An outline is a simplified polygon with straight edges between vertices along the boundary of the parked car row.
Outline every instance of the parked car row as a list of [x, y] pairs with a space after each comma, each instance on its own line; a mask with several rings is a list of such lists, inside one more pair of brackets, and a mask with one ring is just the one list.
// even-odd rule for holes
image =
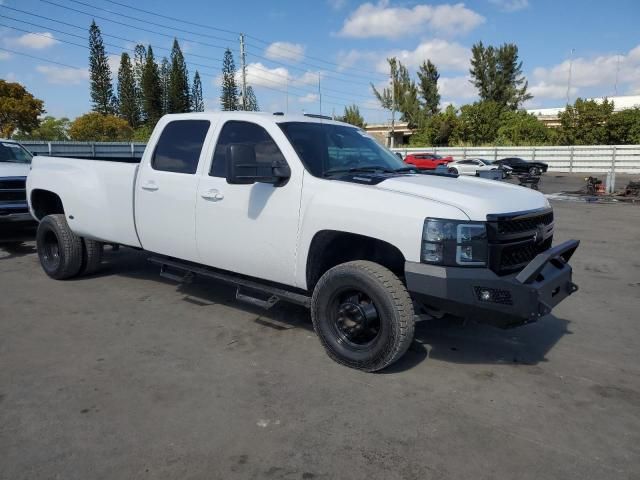
[[548, 166], [545, 162], [531, 161], [527, 161], [518, 157], [509, 157], [496, 160], [490, 160], [482, 158], [468, 158], [461, 160], [455, 161], [452, 156], [442, 156], [434, 153], [424, 152], [418, 153], [408, 153], [404, 159], [405, 163], [412, 165], [421, 170], [434, 170], [443, 165], [448, 167], [449, 172], [464, 175], [475, 175], [479, 172], [500, 169], [503, 173], [503, 178], [507, 178], [513, 174], [527, 174], [537, 176], [548, 171]]

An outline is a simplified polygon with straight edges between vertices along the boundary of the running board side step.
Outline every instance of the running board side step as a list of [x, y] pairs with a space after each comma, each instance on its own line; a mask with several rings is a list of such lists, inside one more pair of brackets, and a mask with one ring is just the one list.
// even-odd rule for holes
[[[279, 301], [282, 300], [309, 308], [311, 304], [311, 296], [295, 292], [279, 287], [266, 284], [256, 280], [251, 280], [232, 273], [224, 272], [201, 266], [181, 262], [176, 260], [157, 257], [150, 257], [149, 261], [160, 266], [160, 276], [179, 282], [190, 282], [197, 275], [218, 280], [236, 286], [236, 299], [262, 308], [269, 309]], [[268, 295], [266, 300], [241, 292], [245, 289]]]

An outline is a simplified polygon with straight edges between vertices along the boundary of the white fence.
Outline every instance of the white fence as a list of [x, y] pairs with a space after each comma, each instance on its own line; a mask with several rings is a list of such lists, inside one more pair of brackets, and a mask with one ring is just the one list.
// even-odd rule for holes
[[640, 174], [640, 145], [623, 145], [619, 146], [550, 146], [528, 147], [436, 147], [414, 148], [398, 148], [392, 149], [405, 155], [411, 152], [431, 152], [446, 156], [452, 155], [456, 160], [477, 157], [492, 160], [508, 157], [518, 157], [529, 160], [541, 161], [549, 164], [549, 171], [566, 172], [592, 172], [597, 173], [612, 171], [622, 173]]
[[[446, 147], [400, 148], [392, 149], [405, 155], [410, 152], [433, 152], [443, 155], [450, 155], [457, 159], [478, 157], [493, 160], [508, 157], [520, 157], [526, 160], [535, 160], [549, 163], [549, 171], [566, 172], [590, 172], [599, 173], [611, 171], [622, 173], [640, 174], [640, 145], [622, 145], [620, 146], [550, 146], [528, 147]], [[90, 158], [139, 159], [142, 155], [145, 143], [111, 142], [60, 142], [27, 141], [22, 142], [27, 149], [42, 155], [71, 156]]]

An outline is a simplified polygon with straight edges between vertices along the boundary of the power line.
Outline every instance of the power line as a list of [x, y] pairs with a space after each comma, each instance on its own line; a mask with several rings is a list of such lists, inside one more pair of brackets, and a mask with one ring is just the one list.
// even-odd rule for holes
[[[61, 8], [79, 13], [93, 18], [97, 18], [102, 20], [120, 25], [158, 35], [170, 38], [174, 38], [186, 42], [194, 43], [213, 48], [221, 48], [219, 45], [215, 45], [200, 41], [159, 32], [111, 19], [90, 13], [77, 9], [59, 4], [50, 0], [39, 0], [42, 2], [50, 4]], [[232, 47], [225, 47], [230, 49], [236, 51]]]
[[[35, 32], [23, 29], [13, 26], [0, 23], [0, 26], [2, 26], [26, 33], [39, 36], [46, 38], [53, 38], [40, 32]], [[57, 38], [53, 39], [56, 41], [86, 49], [90, 48], [89, 46]], [[135, 52], [135, 50], [130, 48], [122, 47], [108, 43], [104, 43], [104, 45], [132, 52]], [[209, 68], [209, 66], [195, 63], [191, 62], [185, 62], [187, 65], [203, 67], [204, 68]], [[119, 56], [122, 52], [118, 53], [114, 52], [106, 51], [104, 52], [111, 55]], [[77, 36], [78, 35], [68, 34], [69, 35]], [[1, 18], [5, 16], [0, 15]], [[221, 58], [217, 60], [222, 61]], [[65, 33], [64, 31], [59, 33]]]
[[[87, 32], [87, 28], [85, 27], [73, 24], [57, 19], [36, 14], [0, 4], [0, 8], [5, 8], [13, 11], [43, 19], [48, 21], [67, 26]], [[40, 25], [24, 20], [18, 19], [4, 15], [0, 15], [0, 16], [19, 22], [38, 27], [47, 29], [68, 35], [80, 37], [77, 35], [58, 30], [49, 26]], [[138, 41], [114, 35], [101, 32], [102, 36], [116, 39], [137, 45]], [[220, 61], [220, 59], [192, 53], [189, 53], [190, 56], [196, 57], [208, 60]], [[150, 44], [152, 48], [162, 50], [171, 51], [171, 49], [166, 47]], [[222, 46], [217, 46], [218, 49], [225, 49], [228, 47]]]
[[[216, 30], [239, 36], [240, 32], [236, 32], [206, 25], [160, 14], [147, 10], [136, 7], [130, 6], [114, 0], [104, 0], [104, 1], [143, 13], [208, 29]], [[208, 35], [203, 33], [178, 28], [145, 20], [101, 7], [94, 6], [80, 0], [69, 0], [72, 2], [117, 15], [138, 21], [195, 35], [199, 35], [216, 39], [220, 39], [220, 37]], [[315, 57], [304, 55], [302, 57], [310, 59], [339, 68], [342, 68], [339, 64]], [[360, 71], [369, 75], [384, 76], [384, 74], [354, 67], [350, 67], [350, 71]], [[361, 75], [347, 74], [335, 69], [331, 71], [335, 73], [334, 74], [369, 80], [369, 78]], [[249, 34], [245, 36], [266, 44], [271, 43]], [[316, 68], [321, 68], [326, 69], [326, 67], [312, 64], [308, 62], [299, 62], [302, 64]], [[299, 53], [285, 47], [278, 46], [280, 50], [292, 53]], [[247, 44], [247, 46], [252, 46], [259, 49], [264, 48]], [[283, 64], [272, 59], [266, 59], [278, 63]], [[228, 41], [228, 39], [223, 40]]]
[[136, 17], [101, 7], [96, 6], [79, 0], [68, 0], [74, 3], [78, 4], [114, 15], [126, 18], [132, 20], [159, 27], [168, 29], [174, 31], [179, 31], [185, 33], [191, 34], [222, 41], [234, 41], [234, 40], [222, 37], [201, 33], [191, 31], [146, 20], [142, 20]]

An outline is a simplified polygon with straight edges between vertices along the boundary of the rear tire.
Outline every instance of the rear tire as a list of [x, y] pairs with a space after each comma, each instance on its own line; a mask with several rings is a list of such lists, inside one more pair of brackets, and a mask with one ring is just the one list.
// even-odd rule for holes
[[43, 269], [49, 277], [60, 280], [71, 278], [77, 275], [82, 265], [83, 255], [82, 239], [74, 234], [69, 227], [63, 214], [44, 216], [39, 225], [36, 236], [36, 242], [39, 259]]
[[368, 261], [353, 261], [336, 266], [325, 273], [318, 282], [312, 295], [311, 310], [314, 329], [329, 356], [335, 361], [346, 366], [370, 372], [378, 371], [390, 365], [403, 356], [413, 340], [414, 334], [414, 310], [412, 301], [405, 287], [395, 274], [381, 265]]
[[82, 265], [80, 271], [80, 275], [89, 275], [94, 273], [99, 270], [103, 256], [103, 243], [90, 239], [82, 238], [82, 254], [83, 252], [82, 261]]

